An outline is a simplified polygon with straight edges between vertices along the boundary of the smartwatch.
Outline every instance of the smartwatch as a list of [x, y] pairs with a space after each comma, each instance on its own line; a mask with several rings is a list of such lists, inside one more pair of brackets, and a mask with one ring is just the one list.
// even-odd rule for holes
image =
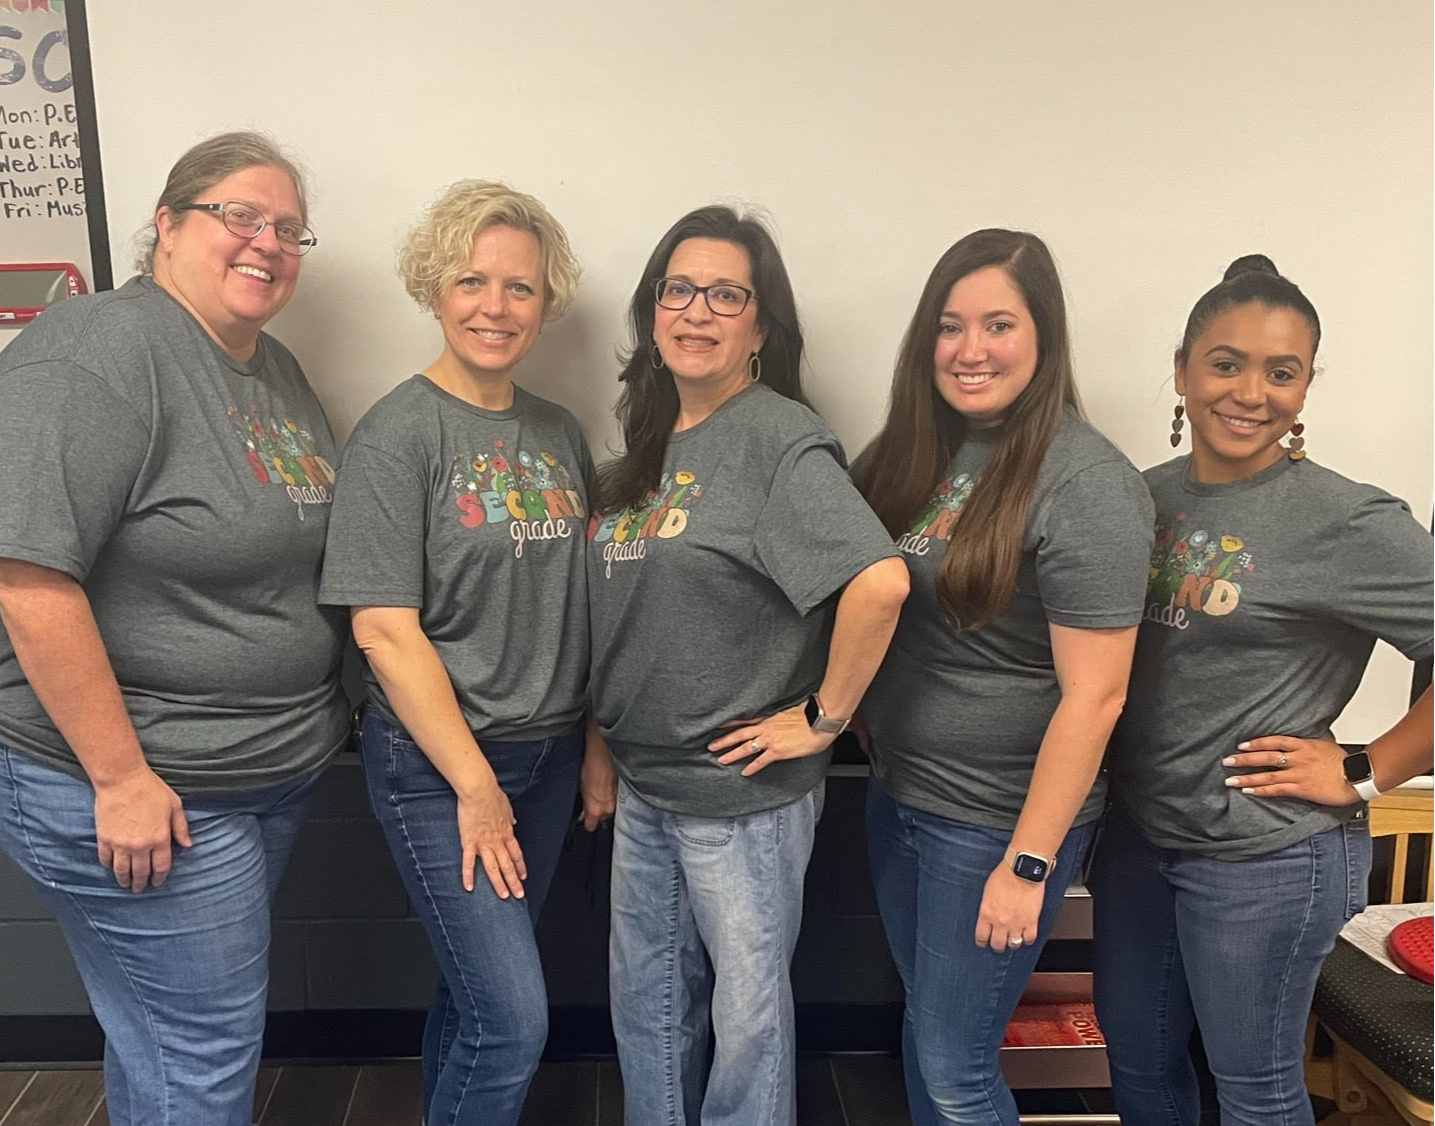
[[1011, 865], [1012, 870], [1016, 876], [1024, 880], [1035, 883], [1044, 883], [1050, 871], [1050, 861], [1046, 858], [1035, 854], [1024, 852], [1018, 852], [1012, 860]]
[[850, 718], [840, 719], [829, 717], [823, 708], [818, 696], [814, 694], [808, 698], [805, 707], [805, 715], [811, 730], [824, 735], [840, 735], [845, 731], [850, 723]]
[[1344, 777], [1363, 801], [1368, 802], [1378, 796], [1380, 792], [1374, 783], [1373, 768], [1367, 753], [1362, 750], [1349, 753], [1343, 761]]

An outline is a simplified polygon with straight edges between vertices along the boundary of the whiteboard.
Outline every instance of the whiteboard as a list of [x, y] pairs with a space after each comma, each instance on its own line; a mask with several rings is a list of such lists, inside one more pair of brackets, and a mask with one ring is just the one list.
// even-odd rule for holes
[[[518, 374], [527, 387], [573, 408], [599, 451], [618, 438], [611, 416], [625, 302], [656, 239], [681, 213], [712, 200], [756, 203], [771, 213], [798, 296], [809, 347], [811, 397], [853, 453], [874, 433], [884, 409], [895, 350], [924, 279], [941, 251], [966, 232], [989, 224], [1030, 229], [1047, 239], [1063, 272], [1073, 321], [1078, 380], [1092, 419], [1142, 468], [1169, 457], [1170, 358], [1192, 303], [1239, 253], [1264, 251], [1314, 299], [1327, 331], [1305, 418], [1310, 454], [1338, 471], [1404, 495], [1423, 521], [1432, 507], [1432, 6], [1425, 0], [1356, 5], [1340, 0], [1206, 0], [1199, 4], [832, 0], [820, 5], [737, 0], [497, 4], [457, 0], [400, 2], [153, 0], [89, 6], [102, 164], [117, 281], [172, 161], [189, 144], [223, 128], [261, 127], [295, 149], [312, 173], [318, 250], [306, 260], [298, 295], [271, 327], [298, 354], [342, 436], [377, 397], [439, 354], [436, 326], [405, 297], [392, 265], [397, 242], [439, 188], [460, 177], [499, 177], [542, 198], [566, 226], [586, 273], [574, 311], [548, 329]], [[1347, 741], [1371, 738], [1403, 710], [1409, 664], [1384, 653], [1338, 731]]]
[[[64, 0], [0, 0], [0, 262], [66, 262], [76, 264], [88, 287], [93, 287], [84, 187]], [[14, 338], [17, 329], [0, 325], [0, 351]]]

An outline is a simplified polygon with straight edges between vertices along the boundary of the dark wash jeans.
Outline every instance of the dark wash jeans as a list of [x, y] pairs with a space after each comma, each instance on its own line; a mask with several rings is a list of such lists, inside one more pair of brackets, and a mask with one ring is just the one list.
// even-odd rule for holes
[[583, 750], [582, 724], [562, 735], [531, 741], [481, 741], [480, 746], [511, 804], [528, 873], [524, 898], [499, 899], [479, 864], [472, 893], [463, 890], [456, 794], [405, 731], [372, 708], [365, 708], [360, 728], [360, 746], [371, 804], [381, 824], [408, 894], [426, 929], [441, 973], [425, 1027], [422, 1054], [424, 1122], [430, 1126], [509, 1126], [517, 1120], [547, 1037], [547, 997], [534, 931], [573, 813]]
[[1365, 908], [1371, 846], [1366, 819], [1356, 819], [1286, 847], [1246, 859], [1226, 860], [1151, 845], [1124, 817], [1113, 811], [1104, 826], [1093, 866], [1095, 996], [1098, 1020], [1106, 1038], [1118, 1113], [1130, 1126], [1196, 1126], [1201, 1117], [1197, 1078], [1188, 1047], [1197, 1024], [1217, 1086], [1222, 1126], [1310, 1126], [1313, 1117], [1302, 1068], [1304, 1030], [1319, 970], [1345, 921]]

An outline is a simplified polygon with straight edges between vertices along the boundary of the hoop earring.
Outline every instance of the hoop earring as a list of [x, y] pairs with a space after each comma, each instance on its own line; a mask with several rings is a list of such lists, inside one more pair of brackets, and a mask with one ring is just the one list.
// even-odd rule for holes
[[1288, 458], [1293, 461], [1299, 461], [1307, 456], [1304, 448], [1305, 442], [1303, 435], [1306, 426], [1297, 419], [1292, 425], [1289, 432], [1291, 436], [1287, 444]]
[[649, 359], [650, 366], [655, 372], [663, 370], [664, 364], [662, 355], [658, 346], [655, 342], [650, 348]]
[[1174, 414], [1171, 426], [1170, 443], [1173, 448], [1179, 446], [1182, 439], [1182, 432], [1184, 425], [1184, 407], [1183, 402], [1178, 402], [1174, 409]]
[[755, 352], [751, 354], [748, 365], [748, 378], [751, 383], [755, 383], [759, 381], [761, 377], [761, 362], [760, 355]]

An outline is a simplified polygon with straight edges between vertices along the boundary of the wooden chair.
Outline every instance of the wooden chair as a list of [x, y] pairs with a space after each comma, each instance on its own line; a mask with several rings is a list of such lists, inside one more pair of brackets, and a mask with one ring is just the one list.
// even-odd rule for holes
[[[1323, 1119], [1320, 1126], [1427, 1126], [1435, 1121], [1435, 1107], [1369, 1058], [1369, 1054], [1388, 1057], [1393, 1043], [1413, 1035], [1429, 1045], [1431, 1033], [1430, 987], [1391, 973], [1343, 941], [1338, 941], [1321, 974], [1307, 1032], [1307, 1085], [1313, 1094], [1336, 1102], [1337, 1111]], [[1394, 856], [1384, 902], [1404, 903], [1412, 835], [1431, 836], [1435, 797], [1430, 790], [1398, 789], [1377, 798], [1370, 806], [1370, 832], [1373, 837], [1394, 836]], [[1421, 901], [1431, 901], [1435, 878], [1435, 858], [1432, 854], [1423, 874]], [[1349, 1042], [1353, 1029], [1362, 1029], [1361, 1052]], [[1346, 1038], [1330, 1028], [1332, 1023], [1346, 1032]], [[1366, 1010], [1352, 1018], [1353, 1007]], [[1353, 996], [1365, 1004], [1350, 1005]], [[1328, 1040], [1329, 1053], [1320, 1050]]]

